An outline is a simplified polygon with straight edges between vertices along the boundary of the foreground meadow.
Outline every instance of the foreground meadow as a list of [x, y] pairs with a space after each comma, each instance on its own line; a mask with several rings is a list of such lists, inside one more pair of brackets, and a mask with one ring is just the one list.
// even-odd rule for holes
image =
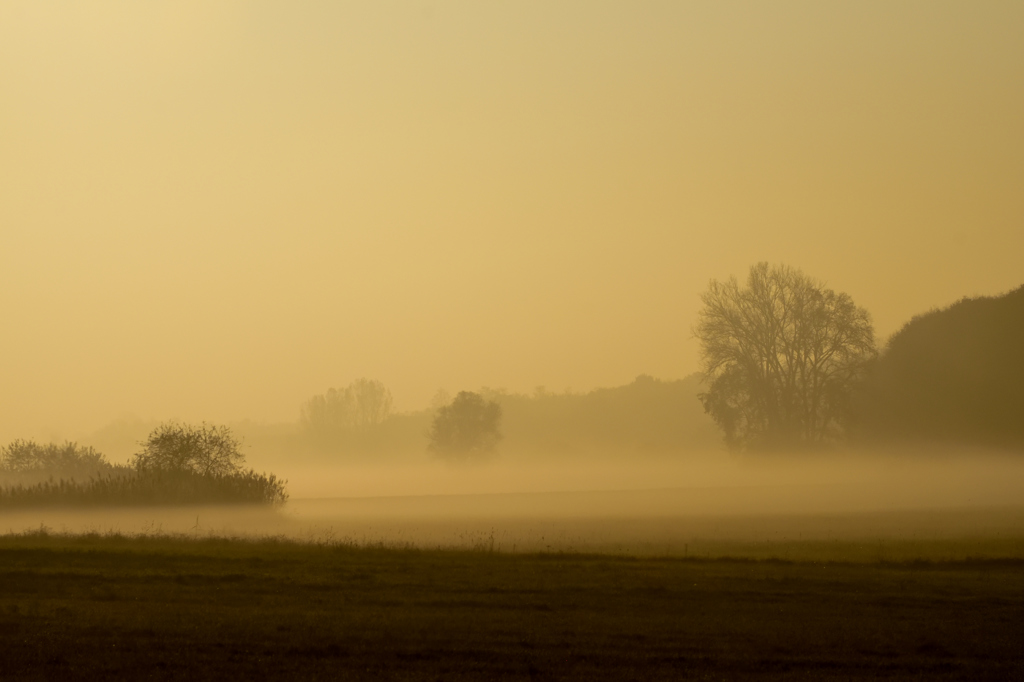
[[7, 646], [0, 660], [0, 679], [522, 679], [915, 679], [1020, 679], [1024, 674], [1024, 561], [1017, 559], [893, 562], [806, 561], [631, 557], [607, 555], [409, 549], [267, 540], [101, 535], [57, 535], [41, 532], [0, 536], [0, 634]]

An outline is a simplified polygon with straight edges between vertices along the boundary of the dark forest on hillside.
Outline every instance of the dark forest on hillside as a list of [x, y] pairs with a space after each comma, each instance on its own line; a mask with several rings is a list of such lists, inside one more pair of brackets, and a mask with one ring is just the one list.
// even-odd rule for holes
[[858, 396], [855, 411], [857, 437], [872, 442], [895, 440], [951, 443], [1024, 450], [1024, 286], [1000, 297], [966, 298], [949, 307], [917, 316], [895, 334], [870, 370]]

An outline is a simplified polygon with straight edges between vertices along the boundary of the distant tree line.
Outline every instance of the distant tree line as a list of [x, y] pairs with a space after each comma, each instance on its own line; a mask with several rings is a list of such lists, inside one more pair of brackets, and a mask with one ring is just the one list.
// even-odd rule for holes
[[[386, 419], [359, 428], [347, 420], [334, 420], [334, 426], [322, 427], [310, 416], [330, 403], [350, 404], [336, 397], [356, 392], [337, 388], [303, 403], [299, 430], [290, 438], [279, 433], [270, 448], [288, 450], [293, 456], [323, 461], [330, 459], [392, 461], [424, 453], [436, 459], [452, 462], [485, 461], [500, 452], [515, 458], [659, 457], [677, 456], [686, 451], [708, 451], [720, 448], [713, 426], [694, 398], [701, 389], [696, 374], [682, 380], [662, 381], [643, 374], [630, 384], [581, 393], [548, 391], [540, 387], [530, 396], [485, 387], [474, 391], [459, 391], [454, 397], [440, 390], [428, 410], [402, 413], [391, 412]], [[390, 395], [380, 382], [360, 381], [379, 385], [378, 393]]]
[[243, 467], [244, 455], [239, 451], [240, 444], [227, 427], [203, 424], [198, 426], [168, 422], [153, 431], [129, 464], [113, 465], [91, 448], [81, 447], [74, 443], [40, 445], [33, 441], [17, 440], [0, 450], [0, 508], [55, 505], [70, 506], [164, 505], [187, 504], [248, 504], [277, 505], [287, 500], [285, 483], [272, 474], [262, 474]]
[[[486, 388], [460, 392], [453, 398], [441, 391], [429, 410], [396, 414], [391, 393], [381, 381], [363, 378], [312, 397], [300, 406], [299, 426], [264, 432], [269, 448], [297, 457], [393, 460], [426, 451], [436, 458], [457, 462], [484, 460], [500, 450], [517, 457], [569, 458], [675, 456], [727, 447], [740, 451], [816, 451], [845, 443], [873, 445], [885, 442], [937, 442], [1024, 450], [1024, 287], [1002, 297], [963, 300], [949, 308], [914, 318], [882, 348], [877, 345], [869, 313], [849, 297], [789, 266], [760, 263], [752, 266], [744, 280], [712, 281], [701, 297], [703, 305], [693, 331], [701, 347], [702, 373], [681, 380], [661, 381], [643, 374], [627, 385], [578, 393], [555, 393], [539, 388], [531, 396]], [[194, 433], [182, 448], [217, 451], [215, 433], [209, 430], [201, 439]], [[194, 475], [213, 476], [236, 471], [230, 457]], [[150, 459], [135, 459], [132, 472], [148, 472]], [[80, 458], [101, 475], [112, 475], [83, 454]], [[44, 457], [57, 462], [62, 455], [54, 448]], [[172, 448], [160, 456], [174, 460]]]
[[582, 392], [563, 391], [553, 392], [539, 386], [531, 395], [510, 393], [500, 390], [482, 390], [481, 394], [498, 403], [502, 409], [505, 439], [502, 447], [524, 455], [549, 459], [554, 457], [620, 459], [676, 457], [689, 453], [713, 451], [721, 448], [720, 439], [695, 397], [701, 390], [699, 377], [695, 375], [676, 380], [660, 380], [648, 375], [640, 375], [628, 384]]

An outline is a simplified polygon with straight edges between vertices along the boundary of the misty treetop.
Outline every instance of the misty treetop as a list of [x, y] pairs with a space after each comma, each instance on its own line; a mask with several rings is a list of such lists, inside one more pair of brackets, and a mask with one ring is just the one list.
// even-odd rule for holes
[[868, 313], [844, 293], [837, 293], [793, 268], [760, 263], [751, 267], [744, 287], [733, 277], [724, 282], [712, 281], [702, 297], [703, 306], [693, 333], [700, 342], [705, 390], [699, 397], [707, 412], [722, 429], [728, 444], [734, 448], [791, 448], [822, 444], [840, 436], [853, 388], [862, 377], [869, 362], [875, 355], [874, 333]]
[[329, 388], [325, 394], [313, 396], [301, 407], [300, 420], [305, 428], [312, 431], [331, 432], [368, 428], [381, 424], [391, 416], [393, 401], [391, 393], [381, 381], [362, 378], [353, 382], [343, 389]]

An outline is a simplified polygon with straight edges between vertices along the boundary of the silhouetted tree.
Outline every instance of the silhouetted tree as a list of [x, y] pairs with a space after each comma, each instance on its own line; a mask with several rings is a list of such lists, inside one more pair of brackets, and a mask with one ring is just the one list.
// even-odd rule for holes
[[450, 404], [439, 407], [436, 412], [429, 435], [430, 442], [429, 449], [436, 454], [449, 459], [466, 460], [477, 458], [492, 451], [501, 439], [499, 428], [502, 411], [498, 403], [486, 400], [477, 393], [463, 391], [458, 394]]
[[232, 434], [228, 427], [204, 424], [197, 426], [168, 422], [157, 427], [142, 444], [143, 450], [134, 456], [133, 465], [139, 472], [188, 472], [203, 475], [231, 475], [240, 473], [245, 458], [239, 449], [241, 443]]
[[793, 268], [760, 263], [751, 267], [745, 287], [741, 287], [734, 277], [723, 283], [713, 280], [702, 297], [703, 307], [693, 332], [701, 344], [703, 378], [707, 389], [699, 397], [705, 409], [723, 430], [729, 447], [757, 449], [807, 446], [825, 442], [840, 434], [853, 387], [875, 354], [873, 330], [868, 313], [855, 305], [849, 295], [835, 292]]
[[305, 428], [320, 431], [335, 431], [370, 427], [380, 424], [390, 416], [393, 402], [391, 392], [379, 381], [362, 378], [353, 382], [344, 389], [329, 389], [325, 394], [314, 396], [302, 406], [301, 421]]

